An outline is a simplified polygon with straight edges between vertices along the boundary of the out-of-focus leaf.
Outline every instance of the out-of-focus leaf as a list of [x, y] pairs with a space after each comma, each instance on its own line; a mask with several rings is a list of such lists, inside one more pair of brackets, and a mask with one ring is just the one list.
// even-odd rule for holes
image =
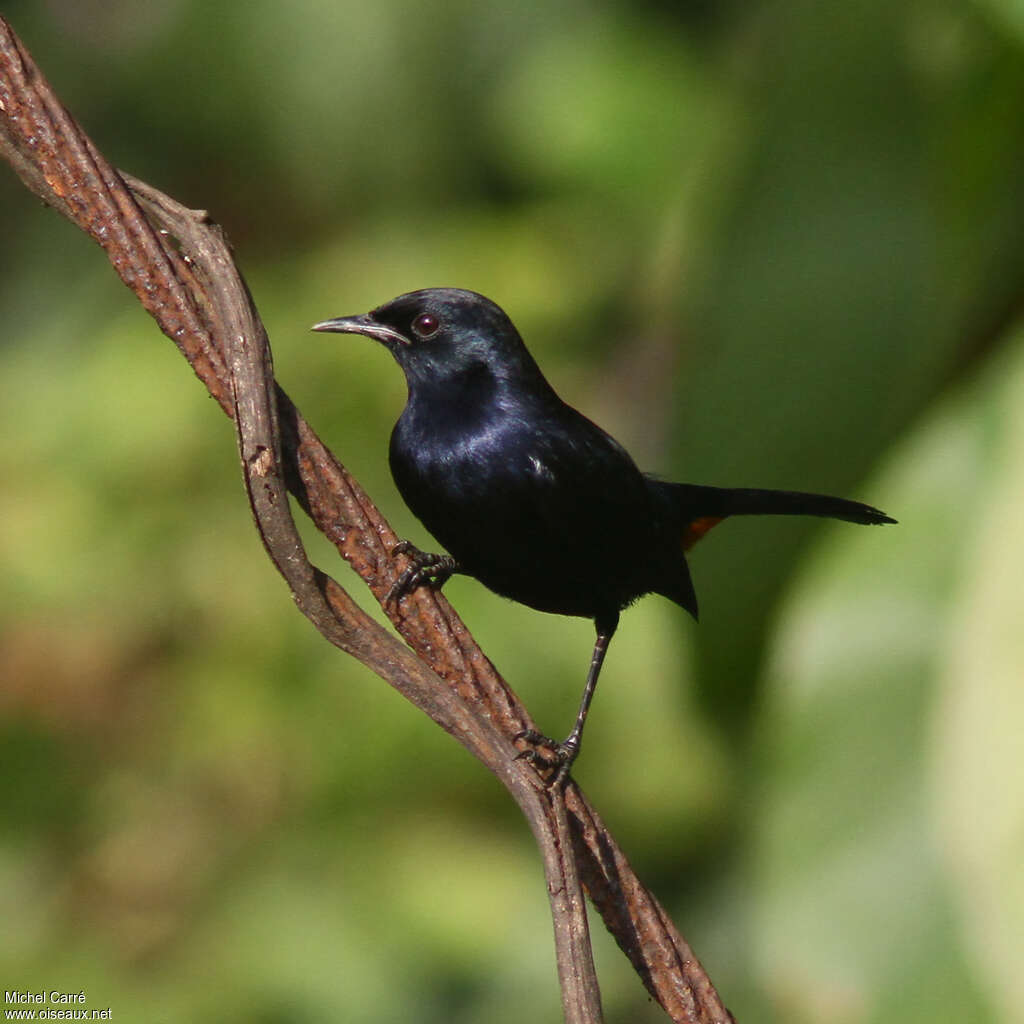
[[964, 924], [964, 939], [970, 961], [1005, 1022], [1024, 1022], [1024, 974], [1020, 971], [1024, 937], [1024, 358], [1018, 358], [1009, 369], [1001, 397], [995, 458], [1000, 468], [996, 482], [980, 496], [963, 495], [964, 512], [971, 528], [965, 555], [965, 576], [947, 634], [950, 658], [938, 675], [939, 689], [931, 751], [933, 799], [937, 817], [936, 837], [954, 890], [954, 902]]
[[[947, 705], [941, 743], [934, 739], [934, 671], [969, 628], [958, 598], [964, 575], [974, 573], [974, 535], [986, 525], [974, 513], [998, 501], [997, 465], [983, 418], [990, 389], [981, 386], [928, 423], [878, 482], [899, 508], [902, 522], [884, 540], [833, 530], [782, 616], [779, 647], [770, 672], [772, 702], [760, 725], [756, 773], [760, 780], [753, 875], [756, 970], [774, 999], [779, 1021], [854, 1022], [961, 1020], [996, 1021], [994, 988], [972, 978], [976, 954], [959, 926], [962, 896], [948, 878], [945, 852], [951, 827], [963, 842], [980, 819], [961, 785], [957, 796], [948, 794], [950, 771], [979, 783], [966, 761], [985, 758], [986, 733]], [[1023, 860], [1004, 847], [989, 865], [991, 886], [973, 882], [974, 896], [1001, 884], [1020, 887]], [[1001, 775], [984, 783], [1001, 797], [988, 805], [1019, 819], [1019, 786]], [[986, 667], [975, 658], [964, 684], [986, 691]], [[1007, 621], [1020, 619], [1022, 599], [1003, 590]], [[936, 788], [927, 768], [930, 755], [944, 765]], [[1003, 743], [1008, 768], [1017, 745]], [[976, 919], [992, 923], [990, 904]], [[1024, 662], [1017, 658], [1015, 681], [1024, 675]], [[961, 756], [955, 768], [947, 760], [959, 748]], [[1020, 781], [1019, 756], [1012, 770]], [[1019, 520], [1008, 531], [1020, 536]]]
[[[765, 18], [744, 87], [751, 128], [749, 147], [737, 168], [721, 176], [735, 184], [725, 199], [711, 197], [722, 213], [701, 262], [709, 268], [691, 299], [694, 333], [678, 363], [676, 475], [701, 482], [836, 492], [868, 500], [899, 516], [888, 495], [865, 493], [859, 482], [888, 444], [960, 367], [985, 348], [1024, 292], [1024, 191], [1024, 119], [1003, 115], [1024, 100], [1024, 62], [968, 7], [948, 16], [972, 43], [959, 60], [922, 67], [920, 35], [933, 31], [917, 6], [876, 2], [838, 7], [791, 0]], [[756, 701], [759, 662], [774, 600], [811, 528], [810, 523], [727, 522], [695, 551], [694, 572], [704, 620], [699, 635], [700, 682], [706, 705], [738, 737]]]

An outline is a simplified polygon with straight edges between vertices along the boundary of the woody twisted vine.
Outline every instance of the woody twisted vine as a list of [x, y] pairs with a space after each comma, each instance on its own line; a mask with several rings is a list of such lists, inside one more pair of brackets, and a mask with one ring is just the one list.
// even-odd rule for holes
[[[423, 587], [396, 604], [384, 600], [409, 560], [392, 554], [399, 540], [366, 493], [320, 440], [275, 380], [267, 335], [222, 231], [204, 211], [189, 210], [150, 186], [112, 167], [69, 115], [7, 22], [0, 18], [0, 152], [29, 190], [87, 233], [102, 247], [116, 272], [190, 364], [198, 378], [234, 422], [247, 494], [265, 551], [289, 587], [298, 608], [331, 644], [362, 662], [457, 740], [502, 782], [522, 810], [541, 852], [554, 928], [556, 960], [565, 1020], [571, 1024], [593, 1024], [603, 1019], [583, 896], [584, 890], [648, 990], [673, 1021], [688, 1024], [724, 1024], [733, 1020], [696, 957], [652, 894], [639, 882], [622, 851], [574, 780], [552, 789], [533, 766], [517, 758], [517, 735], [535, 727], [529, 714], [477, 645], [442, 593]], [[335, 580], [310, 563], [292, 518], [289, 494], [381, 603], [398, 636], [370, 618]]]

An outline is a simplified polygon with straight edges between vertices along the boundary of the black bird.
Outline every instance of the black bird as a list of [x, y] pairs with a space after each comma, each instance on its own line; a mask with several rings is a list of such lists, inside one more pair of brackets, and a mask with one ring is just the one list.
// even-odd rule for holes
[[385, 345], [405, 373], [409, 398], [390, 438], [390, 468], [403, 500], [450, 555], [429, 555], [403, 544], [415, 559], [392, 593], [396, 597], [429, 580], [439, 586], [455, 571], [472, 576], [496, 593], [542, 611], [594, 619], [597, 637], [577, 719], [568, 737], [560, 745], [532, 732], [525, 738], [556, 749], [559, 781], [578, 754], [584, 724], [608, 644], [618, 625], [620, 611], [648, 592], [662, 594], [697, 617], [697, 602], [684, 552], [710, 528], [729, 516], [755, 514], [811, 515], [869, 525], [896, 522], [872, 506], [834, 497], [790, 491], [714, 487], [663, 481], [641, 473], [625, 449], [599, 427], [561, 400], [544, 377], [508, 316], [493, 302], [477, 293], [456, 289], [426, 289], [402, 295], [364, 315], [335, 318], [315, 324], [313, 330], [367, 335]]

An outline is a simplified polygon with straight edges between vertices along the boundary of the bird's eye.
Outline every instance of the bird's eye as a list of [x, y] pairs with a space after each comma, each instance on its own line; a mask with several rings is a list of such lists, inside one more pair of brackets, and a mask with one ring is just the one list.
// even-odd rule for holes
[[434, 335], [438, 330], [440, 325], [437, 317], [429, 313], [422, 313], [415, 318], [412, 323], [412, 328], [418, 337], [425, 339]]

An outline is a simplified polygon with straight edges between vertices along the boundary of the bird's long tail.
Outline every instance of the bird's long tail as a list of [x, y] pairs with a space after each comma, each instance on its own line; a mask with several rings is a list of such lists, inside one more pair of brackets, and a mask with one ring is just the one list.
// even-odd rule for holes
[[797, 515], [833, 518], [859, 524], [874, 525], [897, 522], [878, 509], [856, 501], [812, 493], [750, 488], [725, 488], [651, 480], [650, 484], [663, 500], [668, 499], [681, 518], [684, 528], [684, 548], [688, 549], [710, 529], [725, 518], [738, 515]]

